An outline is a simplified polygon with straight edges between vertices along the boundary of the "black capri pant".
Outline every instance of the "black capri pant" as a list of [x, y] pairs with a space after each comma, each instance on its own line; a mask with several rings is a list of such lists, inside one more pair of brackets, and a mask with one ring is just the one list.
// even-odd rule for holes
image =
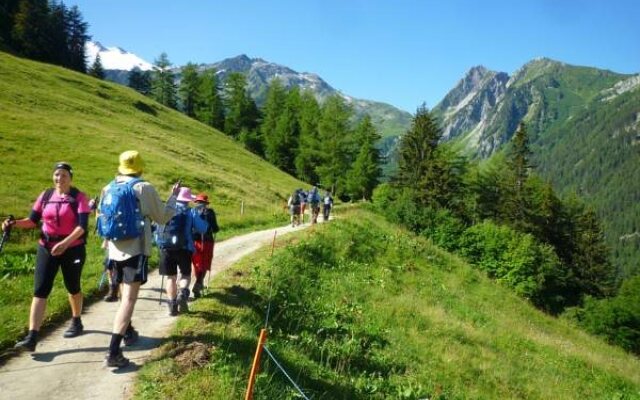
[[62, 270], [64, 284], [69, 294], [74, 295], [81, 291], [81, 273], [86, 257], [86, 250], [84, 244], [69, 248], [60, 256], [52, 256], [49, 250], [40, 245], [38, 247], [35, 272], [34, 277], [34, 297], [41, 298], [47, 298], [51, 292], [55, 278], [60, 267]]

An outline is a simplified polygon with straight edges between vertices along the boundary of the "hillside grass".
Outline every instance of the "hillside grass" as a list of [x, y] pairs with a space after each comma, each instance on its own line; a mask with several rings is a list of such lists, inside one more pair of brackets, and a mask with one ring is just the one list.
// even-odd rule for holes
[[[281, 239], [272, 259], [267, 248], [214, 279], [212, 291], [192, 305], [190, 314], [180, 317], [172, 336], [142, 369], [135, 390], [135, 398], [210, 399], [243, 398], [259, 329], [264, 325], [266, 311], [271, 299], [268, 348], [310, 398], [317, 399], [624, 399], [640, 399], [640, 360], [536, 309], [457, 258], [361, 209], [305, 233]], [[300, 398], [265, 353], [256, 385], [254, 399], [289, 399]]]
[[[224, 134], [157, 103], [124, 86], [96, 79], [58, 67], [19, 58], [0, 52], [0, 148], [3, 170], [0, 180], [0, 218], [12, 213], [18, 218], [27, 216], [34, 201], [43, 190], [52, 186], [52, 166], [57, 161], [66, 160], [74, 167], [74, 185], [93, 197], [116, 175], [118, 156], [122, 151], [134, 149], [139, 151], [146, 164], [143, 178], [154, 184], [161, 196], [166, 198], [173, 183], [178, 179], [195, 192], [207, 192], [217, 213], [221, 231], [219, 239], [241, 232], [284, 223], [288, 220], [283, 206], [289, 193], [304, 184], [243, 149]], [[10, 345], [26, 328], [29, 304], [31, 300], [33, 261], [37, 233], [16, 230], [0, 256], [0, 304], [6, 305], [0, 313], [0, 350]], [[90, 238], [89, 254], [83, 274], [83, 286], [88, 295], [94, 295], [102, 267], [102, 252], [97, 238]], [[49, 303], [49, 319], [68, 314], [65, 291], [58, 281]]]

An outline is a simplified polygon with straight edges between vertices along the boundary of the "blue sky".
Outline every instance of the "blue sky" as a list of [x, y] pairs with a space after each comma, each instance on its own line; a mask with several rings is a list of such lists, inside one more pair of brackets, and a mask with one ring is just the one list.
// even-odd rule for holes
[[434, 107], [472, 66], [483, 65], [490, 69], [511, 73], [531, 59], [543, 56], [576, 65], [594, 66], [622, 73], [640, 73], [640, 0], [514, 0], [510, 1], [416, 0], [292, 0], [228, 1], [194, 0], [169, 1], [157, 0], [66, 0], [67, 5], [78, 5], [86, 21], [90, 23], [89, 34], [106, 46], [119, 46], [151, 62], [164, 50], [175, 65], [182, 65], [188, 62], [207, 63], [242, 54], [285, 65], [297, 71], [317, 73], [335, 88], [350, 96], [386, 102], [412, 113], [424, 101], [430, 107]]

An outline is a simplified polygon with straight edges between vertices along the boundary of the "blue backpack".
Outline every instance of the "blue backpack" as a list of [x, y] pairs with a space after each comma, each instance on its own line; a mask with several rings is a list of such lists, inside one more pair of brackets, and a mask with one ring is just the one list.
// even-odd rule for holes
[[320, 198], [319, 194], [317, 190], [315, 190], [310, 192], [309, 191], [308, 201], [309, 203], [316, 204], [320, 202]]
[[97, 222], [97, 231], [99, 235], [111, 241], [136, 238], [142, 235], [144, 223], [136, 195], [133, 189], [135, 184], [143, 180], [136, 178], [125, 182], [112, 181], [107, 187], [101, 199], [99, 208], [100, 212]]
[[186, 230], [190, 229], [188, 225], [190, 214], [190, 208], [182, 205], [176, 205], [176, 213], [166, 225], [159, 225], [156, 234], [156, 244], [162, 249], [176, 250], [179, 249], [187, 249], [187, 235], [192, 234]]

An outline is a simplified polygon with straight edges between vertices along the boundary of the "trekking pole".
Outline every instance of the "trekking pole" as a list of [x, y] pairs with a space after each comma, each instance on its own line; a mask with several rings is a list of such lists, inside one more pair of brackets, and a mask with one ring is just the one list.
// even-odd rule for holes
[[105, 280], [106, 274], [106, 270], [103, 270], [102, 274], [100, 280], [99, 278], [98, 289], [99, 291], [102, 290], [103, 285]]
[[[1, 253], [4, 246], [7, 241], [9, 240], [11, 228], [11, 224], [10, 223], [5, 231], [3, 231], [2, 237], [0, 240], [0, 253]], [[15, 219], [13, 215], [9, 215], [8, 218], [9, 221], [15, 221]]]
[[159, 305], [161, 305], [162, 299], [163, 288], [164, 280], [164, 275], [160, 275], [162, 276], [161, 281], [161, 288], [159, 298]]
[[[212, 268], [211, 264], [210, 267], [208, 271], [207, 286], [207, 292], [209, 289], [210, 282], [211, 276], [211, 266]], [[214, 233], [213, 242], [212, 255], [212, 259], [211, 263], [213, 263], [215, 251], [215, 235]]]
[[275, 248], [275, 244], [277, 232], [277, 230], [274, 230], [274, 233], [272, 243], [270, 255], [270, 257], [273, 257], [274, 250]]

